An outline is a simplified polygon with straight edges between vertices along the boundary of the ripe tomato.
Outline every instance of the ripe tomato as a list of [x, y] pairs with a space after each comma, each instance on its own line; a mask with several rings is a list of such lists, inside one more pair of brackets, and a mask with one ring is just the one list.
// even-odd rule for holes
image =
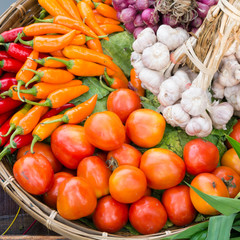
[[52, 186], [54, 178], [54, 173], [51, 165], [47, 159], [41, 154], [34, 153], [34, 154], [29, 153], [16, 161], [13, 167], [13, 172], [14, 176], [23, 189], [30, 193], [30, 194], [37, 195], [43, 194], [48, 191]]
[[[236, 141], [240, 142], [240, 120], [238, 120], [238, 122], [233, 126], [233, 130], [230, 134], [229, 136], [236, 140]], [[227, 141], [226, 140], [226, 144], [228, 148], [232, 148], [231, 144]]]
[[59, 127], [52, 133], [51, 138], [51, 147], [54, 154], [59, 161], [66, 167], [72, 169], [76, 169], [80, 161], [85, 157], [90, 156], [94, 153], [95, 149], [95, 147], [88, 142], [85, 134], [83, 126], [67, 124]]
[[140, 162], [142, 154], [141, 153], [141, 152], [132, 146], [128, 144], [123, 144], [121, 147], [115, 150], [109, 152], [107, 156], [107, 160], [111, 161], [111, 158], [114, 158], [117, 162], [118, 166], [123, 165], [131, 165], [137, 167], [139, 167]]
[[65, 172], [59, 172], [54, 175], [54, 180], [53, 185], [50, 190], [43, 195], [43, 199], [44, 203], [48, 205], [50, 207], [56, 209], [57, 198], [58, 194], [59, 187], [62, 182], [67, 179], [73, 177], [73, 175]]
[[231, 149], [230, 149], [224, 153], [224, 154], [221, 160], [221, 165], [229, 167], [236, 171], [239, 176], [240, 174], [240, 160], [236, 152], [232, 147]]
[[57, 199], [57, 209], [60, 215], [64, 218], [70, 220], [75, 220], [89, 215], [92, 214], [96, 207], [97, 203], [97, 199], [95, 194], [93, 190], [89, 184], [87, 183], [85, 179], [78, 177], [73, 177], [67, 179], [63, 181], [59, 188], [59, 191]]
[[212, 143], [208, 141], [199, 138], [190, 141], [184, 146], [183, 157], [184, 161], [186, 165], [186, 170], [189, 174], [196, 175], [200, 173], [206, 172], [210, 172], [214, 171], [217, 167], [219, 160], [219, 151], [217, 147]]
[[197, 213], [191, 201], [190, 196], [190, 189], [188, 186], [184, 185], [179, 185], [174, 187], [173, 187], [164, 191], [162, 198], [162, 202], [167, 212], [168, 217], [172, 223], [176, 225], [177, 226], [184, 226], [190, 224], [194, 219]]
[[77, 170], [77, 176], [83, 178], [90, 184], [93, 189], [95, 193], [97, 198], [99, 198], [105, 195], [109, 194], [109, 178], [111, 174], [111, 172], [104, 161], [100, 158], [96, 156], [91, 156], [83, 159], [79, 164]]
[[[34, 146], [34, 152], [42, 155], [45, 156], [52, 166], [54, 173], [59, 172], [62, 168], [62, 164], [57, 160], [52, 151], [50, 146], [47, 144], [39, 142], [36, 142]], [[17, 159], [18, 159], [30, 152], [31, 143], [19, 149], [17, 155]]]
[[123, 123], [125, 123], [128, 117], [133, 111], [141, 108], [141, 101], [139, 96], [133, 91], [129, 89], [125, 89], [121, 88], [123, 89], [119, 89], [111, 93], [110, 94], [108, 97], [107, 104], [107, 108], [108, 110], [116, 113], [119, 117]]
[[[192, 186], [205, 193], [214, 196], [229, 197], [229, 194], [227, 188], [221, 179], [210, 173], [201, 173], [194, 178], [191, 183]], [[220, 213], [210, 205], [204, 200], [196, 193], [195, 194], [194, 190], [190, 189], [190, 197], [193, 204], [196, 210], [202, 214], [209, 215], [216, 215]]]
[[153, 147], [159, 143], [161, 141], [164, 134], [166, 124], [165, 120], [162, 116], [162, 115], [152, 110], [148, 109], [138, 109], [131, 113], [128, 118], [126, 122], [126, 131], [127, 135], [130, 139], [133, 142], [137, 145], [141, 147], [149, 148]]
[[169, 150], [165, 149], [158, 148], [154, 148], [146, 151], [143, 155], [141, 159], [140, 165], [140, 169], [143, 171], [147, 178], [147, 182], [149, 187], [155, 189], [161, 190], [162, 189], [166, 189], [178, 185], [183, 179], [185, 175], [185, 165], [182, 159], [176, 154]]
[[139, 233], [144, 234], [151, 234], [156, 233], [159, 231], [163, 228], [167, 221], [167, 214], [165, 209], [159, 200], [153, 197], [148, 196], [144, 196], [139, 200], [131, 204], [129, 211], [129, 220], [131, 224]]
[[97, 229], [101, 231], [110, 233], [114, 233], [120, 230], [127, 223], [128, 219], [128, 205], [119, 202], [114, 199], [109, 195], [105, 196], [99, 200], [95, 212], [94, 210], [93, 218], [92, 218], [95, 225]]
[[88, 141], [96, 147], [102, 150], [109, 151], [111, 151], [118, 148], [124, 143], [125, 139], [125, 129], [120, 119], [115, 113], [109, 111], [106, 111], [102, 112], [98, 112], [90, 116], [86, 121], [84, 126], [86, 135]]
[[230, 199], [231, 198], [233, 198], [239, 193], [240, 189], [240, 176], [231, 168], [225, 166], [221, 166], [217, 168], [211, 173], [213, 174], [219, 178], [224, 182], [228, 189]]
[[147, 183], [146, 178], [144, 174], [140, 169], [133, 166], [127, 165], [122, 165], [115, 169], [110, 177], [109, 182], [109, 190], [112, 197], [116, 200], [122, 203], [131, 203], [136, 201], [140, 199], [145, 193], [147, 187]]

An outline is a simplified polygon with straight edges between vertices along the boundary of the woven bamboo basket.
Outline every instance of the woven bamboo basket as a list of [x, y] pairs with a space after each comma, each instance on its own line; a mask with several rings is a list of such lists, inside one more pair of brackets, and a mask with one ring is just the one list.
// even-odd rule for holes
[[[91, 228], [78, 221], [69, 221], [61, 217], [55, 210], [51, 209], [40, 201], [40, 198], [28, 194], [17, 182], [13, 176], [12, 167], [5, 158], [0, 164], [0, 184], [8, 195], [26, 212], [49, 229], [54, 231], [57, 233], [70, 239], [100, 239], [104, 240], [131, 239], [137, 240], [138, 239], [146, 239], [150, 240], [161, 239], [183, 231], [190, 227], [181, 228], [173, 227], [155, 234], [147, 235], [132, 236], [130, 233], [123, 232], [119, 232], [115, 234], [110, 234], [98, 231]], [[19, 0], [12, 4], [9, 8], [0, 18], [0, 33], [9, 29], [26, 25], [33, 21], [33, 16], [39, 16], [41, 8], [38, 4], [37, 0]]]

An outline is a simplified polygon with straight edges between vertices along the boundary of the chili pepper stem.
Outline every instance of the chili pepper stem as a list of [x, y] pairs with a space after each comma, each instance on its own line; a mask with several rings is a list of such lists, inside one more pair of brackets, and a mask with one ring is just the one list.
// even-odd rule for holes
[[36, 72], [38, 71], [31, 69], [25, 68], [21, 70], [23, 70], [30, 71], [36, 74], [32, 79], [25, 84], [25, 87], [27, 87], [32, 83], [37, 81], [38, 83], [40, 81], [44, 74], [43, 72]]
[[7, 137], [12, 131], [13, 129], [14, 131], [15, 127], [14, 125], [10, 125], [10, 127], [8, 131], [5, 135], [0, 135], [3, 137]]
[[47, 57], [46, 60], [55, 60], [64, 64], [65, 64], [68, 69], [71, 69], [74, 65], [74, 61], [72, 60], [65, 60], [53, 57]]
[[22, 85], [23, 87], [24, 83], [23, 81], [18, 81], [17, 87], [17, 91], [18, 97], [23, 103], [24, 101], [20, 95], [20, 89]]
[[19, 37], [17, 37], [20, 43], [24, 44], [25, 45], [33, 47], [33, 40], [29, 41], [24, 41], [21, 37], [19, 33], [18, 36]]
[[104, 75], [109, 86], [110, 86], [114, 83], [114, 79], [110, 78], [108, 74], [107, 75], [107, 71], [105, 67], [104, 74]]
[[103, 81], [101, 77], [100, 80], [99, 80], [102, 87], [111, 92], [115, 91], [117, 89], [115, 89], [108, 87], [105, 83], [104, 85]]
[[69, 119], [65, 114], [62, 118], [53, 120], [48, 122], [44, 122], [40, 124], [46, 125], [44, 124], [49, 124], [53, 123], [60, 122], [68, 123], [69, 121]]
[[6, 91], [0, 94], [0, 95], [1, 98], [5, 98], [7, 95], [8, 97], [10, 92], [8, 91], [10, 90]]
[[18, 135], [20, 135], [22, 133], [22, 129], [20, 128], [16, 128], [16, 129], [13, 133], [10, 138], [10, 145], [8, 145], [12, 148], [16, 148], [17, 147], [16, 144], [13, 139]]
[[9, 153], [10, 153], [9, 150], [11, 148], [8, 144], [8, 146], [4, 148], [0, 154], [0, 161], [1, 161], [3, 157]]
[[34, 154], [34, 150], [33, 150], [35, 143], [36, 143], [40, 140], [41, 140], [39, 136], [35, 135], [34, 134], [33, 141], [32, 139], [30, 150], [32, 154]]
[[34, 102], [29, 100], [24, 97], [23, 96], [24, 102], [25, 102], [32, 105], [43, 106], [48, 107], [52, 107], [51, 101], [48, 99], [44, 100], [46, 101], [42, 103]]
[[44, 19], [46, 20], [38, 18], [37, 19], [34, 15], [33, 17], [34, 19], [39, 22], [52, 23], [54, 22], [54, 18], [50, 19]]

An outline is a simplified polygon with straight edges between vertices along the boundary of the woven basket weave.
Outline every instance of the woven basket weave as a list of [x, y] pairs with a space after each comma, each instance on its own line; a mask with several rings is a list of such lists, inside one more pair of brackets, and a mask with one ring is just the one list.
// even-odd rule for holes
[[[158, 233], [150, 235], [133, 236], [129, 233], [123, 232], [119, 232], [115, 234], [108, 234], [104, 232], [97, 231], [86, 226], [78, 221], [69, 221], [61, 217], [58, 213], [42, 203], [38, 198], [31, 195], [21, 188], [14, 178], [12, 172], [12, 168], [6, 159], [0, 162], [0, 184], [8, 195], [26, 212], [49, 229], [70, 239], [106, 239], [112, 240], [119, 239], [135, 239], [133, 240], [142, 239], [149, 239], [147, 240], [161, 239], [183, 231], [188, 228], [171, 228], [166, 231], [164, 230]], [[19, 0], [11, 5], [7, 11], [0, 17], [0, 33], [9, 29], [26, 25], [32, 22], [33, 15], [38, 16], [41, 10], [41, 8], [36, 0]]]

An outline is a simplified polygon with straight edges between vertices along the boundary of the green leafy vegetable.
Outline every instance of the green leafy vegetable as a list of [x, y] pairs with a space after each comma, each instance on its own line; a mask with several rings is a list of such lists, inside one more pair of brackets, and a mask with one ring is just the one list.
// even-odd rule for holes
[[240, 143], [231, 137], [230, 136], [226, 136], [226, 137], [236, 152], [239, 158], [240, 158]]

